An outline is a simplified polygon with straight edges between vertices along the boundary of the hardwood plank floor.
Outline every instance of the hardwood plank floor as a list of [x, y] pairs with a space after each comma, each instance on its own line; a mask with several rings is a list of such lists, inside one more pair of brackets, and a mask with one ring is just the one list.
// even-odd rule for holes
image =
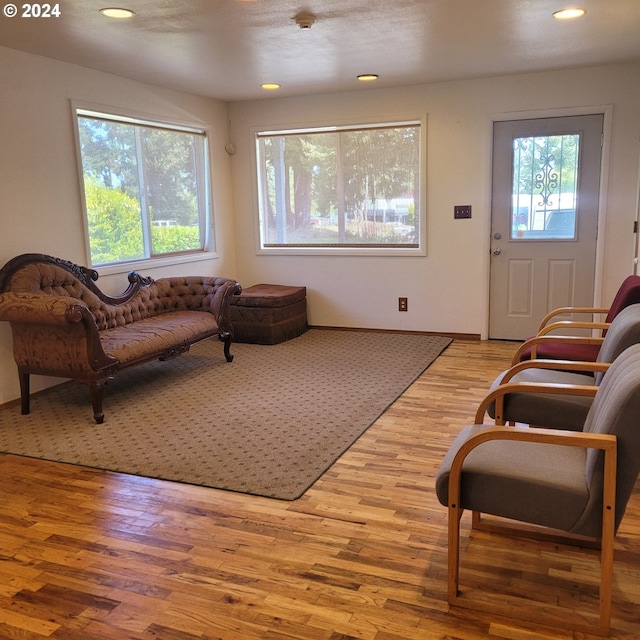
[[[513, 343], [456, 341], [303, 497], [291, 503], [6, 455], [1, 457], [1, 504], [0, 639], [62, 638], [66, 640], [190, 640], [235, 639], [373, 640], [584, 639], [590, 636], [449, 607], [446, 602], [446, 510], [436, 499], [433, 481], [441, 460], [459, 429], [473, 420], [475, 410], [491, 381], [509, 363]], [[597, 552], [480, 532], [470, 533], [470, 515], [463, 516], [461, 586], [474, 596], [506, 603], [515, 614], [532, 611], [529, 598], [538, 600], [550, 620], [597, 614]], [[612, 639], [640, 639], [640, 486], [638, 482], [616, 540]]]

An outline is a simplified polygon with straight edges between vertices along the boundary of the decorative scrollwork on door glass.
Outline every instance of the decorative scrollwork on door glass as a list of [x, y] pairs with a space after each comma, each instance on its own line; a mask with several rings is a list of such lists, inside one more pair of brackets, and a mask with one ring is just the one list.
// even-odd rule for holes
[[580, 133], [562, 135], [515, 138], [513, 142], [513, 168], [511, 240], [575, 240], [577, 219], [577, 192], [579, 169]]

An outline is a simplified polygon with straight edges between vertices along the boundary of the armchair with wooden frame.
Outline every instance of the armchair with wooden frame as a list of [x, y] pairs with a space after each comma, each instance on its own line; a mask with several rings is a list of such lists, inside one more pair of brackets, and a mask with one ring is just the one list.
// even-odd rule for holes
[[[531, 619], [543, 625], [548, 611], [541, 612], [532, 606], [518, 608], [506, 607], [484, 600], [477, 602], [460, 592], [460, 520], [464, 509], [472, 511], [472, 528], [512, 534], [516, 533], [583, 546], [597, 546], [600, 550], [599, 606], [597, 621], [592, 624], [558, 617], [548, 624], [608, 636], [610, 628], [614, 546], [614, 539], [640, 471], [640, 345], [634, 345], [621, 354], [609, 367], [596, 391], [589, 413], [581, 431], [473, 424], [462, 430], [446, 455], [436, 476], [436, 491], [439, 501], [448, 508], [448, 600], [450, 604], [521, 619]], [[491, 514], [491, 518], [483, 518], [480, 514]]]
[[484, 421], [485, 411], [499, 425], [521, 423], [532, 425], [543, 425], [548, 428], [578, 430], [582, 428], [598, 386], [611, 363], [630, 346], [640, 343], [640, 304], [634, 304], [622, 310], [613, 320], [602, 342], [596, 362], [576, 362], [564, 360], [529, 360], [520, 362], [498, 376], [491, 386], [490, 391], [478, 408], [475, 420], [478, 425]]
[[[595, 361], [603, 339], [613, 319], [627, 306], [640, 303], [640, 274], [627, 276], [622, 283], [609, 307], [564, 307], [553, 310], [544, 317], [540, 323], [537, 334], [524, 342], [513, 356], [513, 364], [530, 359], [547, 359], [581, 361]], [[559, 320], [558, 316], [570, 314], [587, 318], [583, 320]], [[586, 330], [587, 335], [566, 335], [567, 331]], [[605, 315], [604, 321], [598, 321], [595, 317]], [[566, 334], [557, 334], [558, 330]]]

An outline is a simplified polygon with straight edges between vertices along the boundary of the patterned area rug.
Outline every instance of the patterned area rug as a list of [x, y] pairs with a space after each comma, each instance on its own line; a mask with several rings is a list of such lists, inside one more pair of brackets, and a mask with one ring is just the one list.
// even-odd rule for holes
[[94, 424], [87, 386], [67, 382], [31, 399], [31, 415], [21, 417], [18, 405], [0, 411], [0, 451], [50, 460], [288, 500], [296, 499], [337, 460], [452, 341], [445, 337], [407, 334], [319, 330], [313, 329], [293, 340], [274, 346], [233, 344], [234, 362], [224, 361], [221, 342], [211, 339], [194, 346], [188, 354], [167, 362], [154, 362], [120, 373], [106, 389], [104, 401], [105, 423]]

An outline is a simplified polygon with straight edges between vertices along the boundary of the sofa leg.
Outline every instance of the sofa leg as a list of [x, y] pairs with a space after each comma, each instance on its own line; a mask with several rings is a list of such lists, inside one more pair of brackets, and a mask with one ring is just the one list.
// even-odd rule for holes
[[89, 383], [89, 388], [92, 404], [95, 422], [98, 424], [102, 424], [104, 420], [104, 414], [102, 406], [104, 385], [105, 385], [106, 381], [98, 381]]
[[30, 374], [27, 372], [19, 369], [19, 377], [21, 397], [21, 414], [26, 415], [30, 413]]
[[227, 362], [233, 362], [233, 356], [230, 352], [231, 343], [232, 341], [232, 337], [230, 333], [227, 332], [219, 336], [220, 340], [224, 342], [224, 354]]

